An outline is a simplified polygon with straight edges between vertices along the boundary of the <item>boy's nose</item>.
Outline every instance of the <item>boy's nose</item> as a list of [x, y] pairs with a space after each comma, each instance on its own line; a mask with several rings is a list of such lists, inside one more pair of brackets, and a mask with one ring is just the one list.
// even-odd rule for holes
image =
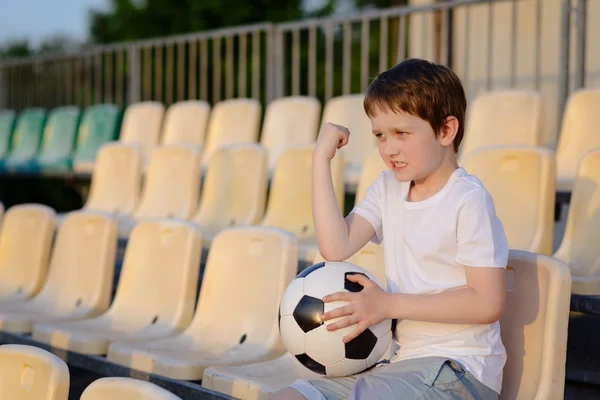
[[393, 141], [386, 141], [384, 145], [384, 154], [388, 156], [397, 155], [400, 151], [400, 149], [397, 143], [393, 143]]

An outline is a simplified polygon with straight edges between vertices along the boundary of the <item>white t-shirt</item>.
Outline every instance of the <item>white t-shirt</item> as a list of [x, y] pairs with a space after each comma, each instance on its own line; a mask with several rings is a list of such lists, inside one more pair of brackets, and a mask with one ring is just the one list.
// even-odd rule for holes
[[[420, 202], [408, 202], [407, 197], [410, 183], [397, 181], [391, 171], [385, 171], [373, 182], [362, 201], [351, 211], [369, 220], [377, 233], [372, 239], [373, 243], [384, 245], [387, 287], [389, 292], [416, 294], [438, 293], [447, 290], [466, 287], [467, 283], [463, 266], [506, 268], [508, 256], [508, 247], [503, 227], [496, 215], [493, 200], [478, 178], [469, 174], [462, 168], [457, 168], [444, 187], [432, 197]], [[396, 336], [399, 349], [391, 361], [430, 356], [440, 356], [452, 359], [461, 364], [482, 383], [499, 393], [502, 385], [502, 373], [506, 358], [506, 352], [501, 340], [499, 322], [483, 325], [446, 324], [403, 320], [399, 320], [396, 329]]]

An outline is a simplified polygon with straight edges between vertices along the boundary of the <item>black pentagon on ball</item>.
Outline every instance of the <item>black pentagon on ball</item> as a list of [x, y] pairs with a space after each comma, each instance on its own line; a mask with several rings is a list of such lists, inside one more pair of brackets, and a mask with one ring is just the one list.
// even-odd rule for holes
[[311, 358], [308, 355], [304, 354], [294, 356], [298, 359], [299, 363], [300, 362], [306, 367], [314, 372], [323, 375], [327, 374], [326, 373], [326, 367]]
[[358, 283], [348, 280], [348, 276], [351, 275], [362, 275], [368, 278], [369, 277], [365, 274], [360, 272], [345, 272], [344, 288], [350, 292], [358, 292], [362, 291], [364, 287]]
[[358, 336], [350, 342], [346, 343], [345, 348], [345, 357], [348, 359], [363, 360], [368, 358], [377, 343], [377, 337], [373, 334], [371, 330], [367, 329]]
[[324, 267], [325, 263], [326, 262], [321, 262], [310, 266], [301, 271], [296, 277], [296, 279], [300, 278], [304, 278], [314, 271], [323, 267]]
[[300, 300], [294, 309], [293, 316], [296, 322], [305, 333], [317, 328], [323, 324], [322, 320], [322, 316], [324, 312], [324, 304], [322, 300], [305, 295]]

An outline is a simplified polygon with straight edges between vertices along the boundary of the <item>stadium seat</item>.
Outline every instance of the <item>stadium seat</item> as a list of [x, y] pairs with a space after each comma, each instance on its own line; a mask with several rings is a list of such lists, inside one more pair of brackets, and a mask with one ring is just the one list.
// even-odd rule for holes
[[79, 129], [76, 148], [73, 157], [73, 169], [78, 172], [83, 173], [92, 173], [98, 149], [105, 144], [117, 140], [122, 118], [122, 111], [117, 105], [109, 104], [98, 104], [87, 108], [84, 113]]
[[99, 317], [78, 321], [54, 323], [39, 323], [34, 325], [32, 336], [34, 340], [62, 349], [90, 355], [101, 355], [106, 354], [110, 342], [125, 340], [148, 340], [172, 336], [181, 332], [189, 325], [193, 314], [202, 248], [201, 232], [192, 224], [187, 221], [158, 219], [140, 223], [133, 230], [126, 249], [120, 278], [114, 299], [109, 309]]
[[32, 346], [12, 344], [0, 345], [0, 399], [29, 400], [65, 400], [69, 399], [70, 381], [70, 375], [68, 367], [64, 361], [48, 351]]
[[117, 221], [109, 216], [95, 212], [73, 212], [68, 214], [59, 228], [52, 253], [46, 281], [39, 294], [31, 299], [7, 305], [0, 305], [0, 330], [4, 332], [23, 333], [30, 333], [34, 323], [41, 322], [71, 320], [94, 317], [104, 312], [109, 306], [112, 288], [117, 240]]
[[22, 301], [38, 294], [46, 278], [50, 254], [56, 226], [55, 214], [54, 210], [47, 206], [35, 204], [23, 204], [10, 207], [4, 214], [2, 218], [0, 233], [0, 304]]
[[[316, 255], [317, 247], [317, 242], [312, 213], [312, 156], [314, 145], [291, 148], [285, 151], [279, 159], [273, 175], [266, 211], [261, 225], [279, 228], [294, 233], [300, 241], [299, 256], [302, 261], [312, 261]], [[332, 178], [340, 209], [344, 210], [344, 155], [340, 151], [331, 162]]]
[[473, 150], [464, 160], [462, 165], [468, 173], [477, 176], [492, 196], [497, 214], [503, 224], [510, 248], [548, 255], [552, 254], [556, 172], [555, 155], [551, 150], [541, 147], [519, 146], [499, 146]]
[[377, 140], [372, 133], [372, 125], [363, 107], [364, 94], [354, 94], [341, 96], [330, 99], [325, 105], [323, 113], [322, 122], [330, 122], [344, 126], [350, 130], [351, 134], [351, 138], [347, 145], [343, 148], [345, 163], [344, 179], [349, 191], [355, 191], [358, 183], [363, 164], [365, 159], [370, 152], [377, 147]]
[[270, 175], [275, 168], [278, 157], [288, 148], [301, 145], [309, 145], [315, 142], [318, 134], [321, 109], [321, 105], [318, 99], [314, 97], [302, 96], [290, 96], [273, 100], [268, 106], [266, 110], [260, 142], [267, 150], [269, 160], [268, 167]]
[[182, 400], [181, 398], [166, 390], [152, 383], [132, 378], [112, 377], [106, 377], [95, 380], [87, 387], [82, 394], [80, 400], [104, 400], [108, 399], [113, 400]]
[[257, 144], [239, 144], [225, 146], [216, 150], [208, 165], [198, 209], [191, 219], [201, 227], [206, 248], [208, 247], [216, 234], [223, 229], [235, 225], [254, 225], [259, 223], [264, 215], [267, 191], [267, 154], [264, 148]]
[[584, 155], [589, 151], [600, 148], [600, 136], [597, 131], [596, 123], [596, 113], [600, 108], [600, 90], [587, 89], [578, 91], [571, 95], [565, 108], [557, 149], [557, 190], [563, 192], [570, 192], [577, 174], [579, 164]]
[[257, 100], [245, 98], [224, 100], [214, 105], [208, 125], [207, 134], [204, 146], [202, 150], [202, 166], [206, 167], [215, 149], [224, 145], [244, 143], [256, 143], [258, 140], [261, 115], [261, 105]]
[[11, 139], [11, 148], [7, 156], [0, 161], [0, 169], [6, 170], [10, 170], [18, 165], [28, 161], [37, 156], [40, 146], [43, 132], [47, 116], [46, 110], [41, 108], [29, 108], [21, 113], [18, 118], [16, 126]]
[[495, 90], [476, 97], [469, 109], [465, 129], [464, 137], [459, 150], [459, 159], [461, 160], [473, 150], [484, 147], [505, 145], [510, 146], [526, 145], [531, 146], [541, 146], [541, 124], [542, 102], [540, 94], [532, 90], [514, 90]]
[[206, 130], [210, 112], [210, 106], [206, 101], [200, 100], [189, 100], [178, 102], [170, 105], [166, 112], [161, 140], [160, 144], [178, 144], [182, 143], [196, 145], [200, 150], [205, 142]]
[[141, 220], [152, 218], [176, 218], [189, 219], [197, 207], [201, 179], [200, 170], [199, 152], [195, 146], [188, 144], [174, 144], [155, 147], [153, 151], [146, 172], [145, 181], [138, 206], [132, 215], [120, 217], [119, 235], [123, 238], [128, 236], [134, 225]]
[[600, 149], [587, 153], [579, 164], [578, 173], [574, 185], [563, 238], [561, 243], [554, 256], [568, 264], [572, 275], [572, 293], [583, 295], [600, 295], [600, 249], [597, 242], [600, 231]]
[[8, 153], [10, 149], [10, 145], [13, 132], [17, 118], [16, 112], [12, 110], [0, 110], [0, 159], [5, 158]]
[[379, 150], [375, 149], [370, 153], [366, 157], [363, 165], [355, 195], [355, 205], [358, 205], [360, 201], [364, 198], [368, 189], [371, 185], [379, 176], [384, 171], [388, 169], [380, 155]]
[[120, 343], [111, 344], [107, 357], [109, 361], [138, 370], [163, 376], [173, 379], [190, 380], [201, 380], [205, 368], [211, 365], [235, 365], [271, 359], [282, 355], [285, 351], [279, 335], [278, 320], [278, 301], [297, 272], [297, 240], [292, 234], [273, 228], [252, 226], [229, 228], [219, 233], [214, 240], [209, 253], [202, 285], [194, 318], [188, 329], [178, 336], [155, 341]]
[[160, 143], [160, 135], [162, 130], [165, 107], [162, 103], [154, 101], [146, 101], [129, 105], [126, 109], [124, 114], [119, 137], [119, 141], [123, 143], [135, 143], [140, 145], [142, 149], [142, 159], [145, 166], [151, 156], [153, 149]]

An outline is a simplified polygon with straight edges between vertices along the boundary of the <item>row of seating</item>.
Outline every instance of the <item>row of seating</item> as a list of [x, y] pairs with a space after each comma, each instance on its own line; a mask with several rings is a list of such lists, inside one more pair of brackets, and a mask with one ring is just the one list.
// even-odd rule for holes
[[[356, 188], [365, 157], [376, 145], [369, 120], [363, 110], [363, 93], [336, 97], [326, 103], [321, 116], [321, 103], [315, 97], [297, 96], [279, 98], [268, 104], [261, 130], [261, 104], [254, 99], [233, 99], [219, 102], [212, 108], [204, 101], [191, 100], [175, 103], [166, 109], [162, 103], [150, 101], [132, 104], [126, 108], [121, 125], [120, 109], [113, 105], [98, 105], [88, 108], [79, 124], [79, 109], [75, 107], [63, 107], [51, 111], [46, 123], [46, 111], [41, 109], [26, 110], [21, 113], [11, 138], [11, 133], [16, 113], [9, 111], [0, 112], [0, 167], [11, 169], [69, 168], [72, 163], [76, 171], [91, 171], [97, 150], [105, 142], [117, 140], [124, 143], [138, 143], [142, 149], [142, 160], [147, 161], [156, 146], [168, 144], [189, 144], [198, 147], [200, 164], [205, 167], [215, 150], [224, 145], [240, 143], [260, 143], [267, 151], [267, 169], [270, 173], [275, 167], [279, 156], [290, 147], [315, 143], [320, 121], [330, 121], [349, 127], [353, 134], [349, 143], [343, 150], [345, 160], [344, 179], [346, 186], [352, 190]], [[529, 90], [492, 91], [477, 97], [469, 109], [464, 142], [461, 147], [461, 159], [476, 148], [500, 145], [541, 146], [541, 97], [538, 92]], [[600, 90], [587, 89], [576, 92], [570, 97], [564, 112], [564, 121], [556, 150], [557, 154], [557, 190], [570, 192], [580, 158], [589, 150], [600, 146], [600, 140], [595, 133], [594, 113], [600, 104]]]

